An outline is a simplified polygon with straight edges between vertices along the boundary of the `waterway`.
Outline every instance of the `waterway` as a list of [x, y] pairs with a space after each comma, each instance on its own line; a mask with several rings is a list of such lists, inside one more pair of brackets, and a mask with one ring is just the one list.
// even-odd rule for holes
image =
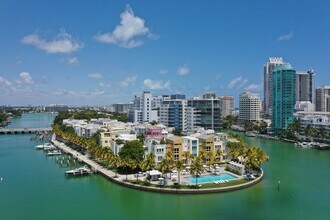
[[[245, 141], [250, 144], [262, 147], [270, 157], [270, 161], [263, 165], [265, 176], [263, 181], [248, 189], [225, 193], [201, 195], [170, 195], [134, 190], [117, 185], [98, 175], [79, 178], [66, 178], [63, 173], [68, 169], [59, 167], [54, 158], [46, 157], [44, 153], [33, 148], [38, 142], [30, 142], [30, 134], [22, 135], [0, 135], [0, 177], [4, 178], [0, 184], [0, 219], [123, 219], [246, 219], [328, 219], [330, 215], [329, 205], [330, 201], [330, 151], [321, 151], [310, 149], [300, 149], [289, 143], [254, 138], [244, 137]], [[19, 119], [14, 119], [9, 127], [47, 127], [55, 116], [47, 114], [28, 114]], [[278, 191], [278, 180], [280, 180], [280, 188]]]

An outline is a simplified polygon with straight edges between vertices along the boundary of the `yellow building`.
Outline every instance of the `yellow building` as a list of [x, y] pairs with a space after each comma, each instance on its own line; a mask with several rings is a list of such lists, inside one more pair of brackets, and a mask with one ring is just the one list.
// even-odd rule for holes
[[182, 148], [182, 144], [183, 140], [182, 137], [174, 136], [170, 136], [172, 137], [167, 137], [166, 140], [167, 147], [167, 151], [172, 151], [174, 156], [174, 160], [180, 160], [182, 159], [182, 155], [183, 151]]
[[199, 143], [199, 151], [203, 149], [204, 150], [207, 152], [215, 152], [214, 137], [214, 135], [200, 135], [199, 137], [198, 135]]
[[100, 141], [100, 145], [103, 147], [111, 147], [111, 143], [112, 141], [117, 139], [117, 135], [111, 132], [107, 131], [105, 132], [100, 132], [99, 141]]

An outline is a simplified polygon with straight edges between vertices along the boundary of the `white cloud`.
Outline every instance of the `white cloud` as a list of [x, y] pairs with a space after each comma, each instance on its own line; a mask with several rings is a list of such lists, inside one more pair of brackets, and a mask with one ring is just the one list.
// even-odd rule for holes
[[79, 61], [77, 57], [69, 57], [66, 61], [67, 64], [70, 65], [74, 65], [79, 64]]
[[187, 75], [190, 71], [190, 67], [189, 66], [185, 64], [185, 65], [178, 67], [177, 72], [179, 75]]
[[148, 89], [155, 90], [161, 90], [170, 89], [170, 86], [171, 82], [169, 81], [164, 82], [161, 80], [157, 81], [155, 80], [145, 79], [143, 82], [143, 86]]
[[251, 84], [244, 88], [246, 91], [261, 91], [263, 87], [263, 83], [259, 83], [261, 84]]
[[149, 28], [145, 26], [145, 20], [139, 17], [135, 16], [133, 11], [131, 7], [127, 4], [125, 11], [121, 13], [120, 17], [121, 19], [120, 24], [116, 26], [114, 30], [110, 32], [102, 34], [97, 34], [94, 39], [102, 43], [110, 43], [115, 44], [121, 47], [128, 48], [132, 48], [140, 46], [144, 43], [143, 42], [140, 37], [155, 38], [153, 34], [150, 33]]
[[205, 86], [207, 87], [204, 87], [205, 92], [206, 91], [210, 90], [210, 86]]
[[21, 84], [30, 84], [34, 83], [32, 78], [28, 72], [21, 72], [19, 75], [20, 79], [15, 81], [18, 83]]
[[88, 76], [88, 77], [93, 78], [101, 78], [104, 76], [100, 73], [95, 73], [97, 72], [93, 73], [89, 73]]
[[228, 89], [231, 89], [235, 87], [243, 78], [244, 77], [240, 76], [236, 78], [235, 78], [232, 80], [231, 81], [228, 86]]
[[36, 33], [25, 36], [21, 41], [24, 44], [31, 45], [37, 47], [37, 48], [45, 51], [48, 53], [70, 53], [75, 51], [78, 50], [83, 47], [83, 43], [79, 41], [72, 38], [70, 34], [66, 33], [64, 29], [61, 29], [59, 34], [52, 40], [48, 40], [43, 39], [37, 34]]
[[294, 34], [292, 30], [291, 32], [284, 35], [279, 36], [277, 40], [279, 41], [290, 40], [293, 36]]
[[134, 76], [130, 76], [125, 79], [121, 82], [118, 84], [121, 86], [126, 87], [130, 85], [133, 85], [135, 82], [137, 78], [137, 77], [135, 74]]
[[239, 84], [237, 87], [237, 89], [241, 89], [248, 81], [247, 79], [243, 79]]
[[11, 82], [4, 78], [0, 76], [0, 85], [3, 86], [10, 86], [13, 84]]
[[168, 73], [168, 70], [164, 69], [160, 69], [159, 72], [160, 75], [163, 75]]
[[230, 81], [229, 85], [226, 87], [229, 89], [241, 89], [248, 81], [249, 80], [243, 77], [244, 76], [240, 76], [238, 77], [237, 77]]

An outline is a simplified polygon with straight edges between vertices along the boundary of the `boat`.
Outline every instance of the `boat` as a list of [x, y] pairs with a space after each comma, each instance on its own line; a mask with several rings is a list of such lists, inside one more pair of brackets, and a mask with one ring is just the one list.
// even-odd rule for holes
[[52, 150], [56, 149], [56, 147], [49, 143], [45, 143], [44, 146], [43, 150], [47, 151], [48, 150]]
[[44, 149], [44, 145], [39, 145], [35, 146], [36, 149], [39, 150]]
[[79, 175], [88, 175], [92, 173], [92, 172], [86, 165], [84, 166], [76, 169], [70, 170], [65, 172], [65, 175], [74, 175], [72, 176]]
[[245, 135], [249, 137], [256, 137], [256, 134], [252, 132], [246, 132]]
[[306, 142], [305, 142], [298, 143], [298, 146], [302, 148], [310, 148], [311, 146], [311, 144]]
[[47, 156], [55, 156], [62, 155], [61, 151], [57, 150], [54, 150], [49, 152], [48, 151]]

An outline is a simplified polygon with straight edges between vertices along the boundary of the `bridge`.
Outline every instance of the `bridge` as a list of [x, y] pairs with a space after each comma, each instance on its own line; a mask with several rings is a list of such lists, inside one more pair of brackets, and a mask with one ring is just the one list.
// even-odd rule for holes
[[47, 127], [43, 128], [0, 128], [0, 134], [24, 134], [41, 133], [48, 133], [53, 131], [52, 127]]

